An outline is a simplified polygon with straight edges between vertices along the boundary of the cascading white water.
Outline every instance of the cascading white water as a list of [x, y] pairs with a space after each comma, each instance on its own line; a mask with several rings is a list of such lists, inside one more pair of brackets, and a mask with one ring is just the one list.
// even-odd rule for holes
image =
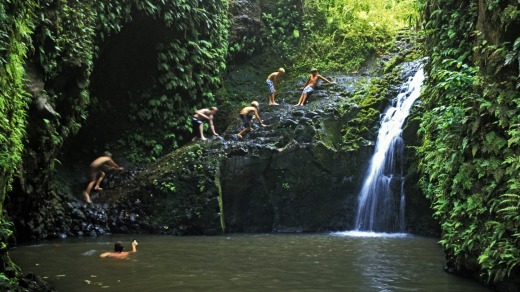
[[393, 101], [391, 106], [383, 114], [375, 148], [375, 152], [371, 160], [359, 197], [358, 210], [355, 225], [356, 230], [364, 230], [382, 232], [403, 232], [405, 228], [404, 212], [405, 204], [404, 192], [403, 188], [404, 184], [402, 164], [404, 145], [401, 135], [404, 122], [408, 115], [413, 104], [420, 94], [420, 89], [424, 79], [424, 73], [422, 65], [413, 77], [403, 85], [403, 89]]

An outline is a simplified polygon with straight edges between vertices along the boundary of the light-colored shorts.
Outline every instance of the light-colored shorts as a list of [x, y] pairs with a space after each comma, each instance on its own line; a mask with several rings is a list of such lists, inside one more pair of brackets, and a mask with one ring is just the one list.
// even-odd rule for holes
[[272, 95], [275, 91], [274, 84], [272, 80], [268, 79], [267, 78], [266, 82], [269, 88], [270, 95], [271, 93]]
[[314, 91], [314, 87], [313, 87], [309, 85], [304, 88], [302, 93], [305, 94], [305, 93], [309, 94], [307, 93], [312, 93]]

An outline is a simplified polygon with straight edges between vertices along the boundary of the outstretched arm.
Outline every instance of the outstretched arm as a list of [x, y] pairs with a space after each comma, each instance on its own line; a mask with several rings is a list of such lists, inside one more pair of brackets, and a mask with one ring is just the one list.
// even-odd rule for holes
[[336, 83], [331, 81], [330, 81], [324, 77], [320, 75], [318, 75], [318, 78], [330, 84], [331, 83]]

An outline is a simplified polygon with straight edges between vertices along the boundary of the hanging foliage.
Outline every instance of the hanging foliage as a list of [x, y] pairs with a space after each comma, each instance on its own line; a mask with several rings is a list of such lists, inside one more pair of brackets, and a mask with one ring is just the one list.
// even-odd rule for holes
[[424, 1], [424, 10], [428, 40], [427, 46], [430, 57], [429, 75], [424, 92], [424, 112], [420, 131], [424, 140], [419, 150], [421, 158], [420, 170], [424, 175], [421, 181], [423, 191], [431, 199], [435, 214], [442, 226], [442, 242], [448, 257], [448, 267], [458, 272], [469, 271], [491, 284], [518, 281], [520, 258], [520, 218], [518, 214], [520, 181], [517, 174], [520, 167], [520, 133], [519, 96], [518, 92], [519, 80], [518, 56], [520, 48], [520, 36], [512, 29], [520, 24], [520, 14], [517, 5], [501, 0], [481, 2], [475, 0], [457, 1]]
[[[227, 1], [169, 0], [108, 0], [92, 1], [70, 0], [28, 0], [20, 1], [9, 0], [0, 2], [0, 206], [4, 199], [21, 164], [23, 154], [24, 172], [19, 172], [20, 184], [31, 185], [30, 199], [23, 186], [16, 195], [11, 192], [9, 201], [26, 214], [39, 214], [45, 204], [55, 201], [56, 192], [50, 192], [54, 167], [65, 140], [79, 131], [90, 113], [93, 98], [89, 87], [95, 64], [104, 42], [121, 32], [137, 16], [144, 16], [159, 22], [169, 33], [162, 44], [149, 44], [157, 48], [156, 58], [158, 75], [154, 76], [156, 83], [150, 84], [149, 97], [134, 107], [141, 106], [136, 114], [138, 122], [156, 131], [150, 131], [157, 143], [152, 146], [155, 157], [163, 154], [161, 148], [172, 149], [181, 139], [175, 134], [187, 130], [187, 122], [174, 122], [194, 109], [213, 103], [215, 99], [211, 92], [219, 86], [227, 49]], [[24, 218], [23, 223], [44, 231], [47, 224], [55, 224], [64, 208], [53, 205], [52, 210], [38, 218]], [[5, 242], [11, 233], [9, 224], [3, 220], [3, 212], [0, 216], [0, 239], [3, 269], [12, 263], [4, 256]], [[136, 144], [136, 152], [148, 154], [146, 141], [152, 140], [145, 128], [136, 130], [143, 134], [142, 144]], [[10, 288], [17, 280], [5, 277], [2, 268], [0, 276], [0, 287]], [[166, 115], [156, 115], [155, 110], [164, 110], [165, 105], [170, 106]], [[150, 124], [143, 110], [154, 117], [154, 124]], [[34, 238], [45, 237], [41, 234], [33, 234]]]
[[[21, 160], [28, 104], [30, 100], [24, 89], [25, 74], [23, 64], [31, 47], [30, 37], [34, 28], [34, 19], [37, 6], [36, 1], [8, 1], [0, 3], [0, 207], [2, 206], [7, 192], [10, 188], [13, 175], [16, 171]], [[19, 270], [11, 261], [7, 253], [7, 242], [12, 233], [11, 224], [4, 219], [4, 213], [0, 212], [0, 290], [9, 290], [17, 287], [17, 280], [7, 277], [5, 273], [8, 268], [18, 271]]]

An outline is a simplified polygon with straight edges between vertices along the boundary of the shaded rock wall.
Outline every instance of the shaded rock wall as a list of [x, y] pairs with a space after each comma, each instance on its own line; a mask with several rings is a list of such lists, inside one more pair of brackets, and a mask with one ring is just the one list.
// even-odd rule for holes
[[[317, 133], [324, 131], [324, 124], [331, 122], [341, 123], [342, 119], [335, 115], [334, 111], [304, 109], [291, 112], [289, 105], [283, 105], [278, 108], [261, 113], [264, 122], [270, 125], [266, 128], [258, 128], [246, 135], [243, 141], [237, 141], [235, 135], [241, 124], [236, 120], [224, 134], [226, 141], [215, 139], [205, 142], [194, 142], [168, 155], [155, 165], [140, 173], [132, 184], [117, 191], [107, 191], [97, 202], [105, 202], [117, 207], [119, 213], [132, 214], [140, 229], [119, 231], [140, 231], [180, 234], [210, 234], [224, 230], [231, 232], [307, 232], [350, 229], [354, 220], [359, 181], [364, 172], [364, 167], [371, 154], [371, 146], [357, 151], [342, 151], [333, 143], [325, 144]], [[340, 132], [328, 134], [339, 136]]]
[[[342, 133], [345, 124], [357, 116], [359, 106], [346, 100], [359, 85], [351, 85], [367, 80], [359, 76], [337, 76], [343, 82], [338, 85], [323, 85], [310, 97], [310, 101], [304, 108], [296, 108], [284, 102], [278, 107], [267, 107], [262, 101], [259, 114], [268, 127], [264, 128], [253, 122], [254, 130], [239, 140], [235, 134], [243, 127], [236, 113], [224, 118], [230, 122], [226, 130], [220, 134], [224, 139], [213, 138], [203, 142], [193, 142], [171, 153], [149, 168], [137, 175], [135, 181], [114, 191], [108, 191], [100, 199], [92, 198], [97, 202], [110, 204], [111, 214], [124, 214], [135, 226], [129, 229], [111, 226], [116, 231], [153, 232], [172, 234], [212, 234], [224, 230], [228, 232], [310, 232], [352, 229], [357, 205], [357, 195], [369, 160], [373, 151], [373, 143], [354, 150], [345, 150]], [[417, 177], [411, 173], [408, 189], [412, 190], [406, 214], [410, 222], [408, 230], [416, 233], [435, 235], [438, 226], [432, 219], [428, 203], [416, 187]], [[417, 143], [412, 122], [405, 139], [413, 145]], [[388, 94], [390, 98], [396, 95], [399, 87], [395, 86]], [[339, 103], [350, 108], [342, 113], [338, 111]], [[298, 98], [299, 90], [286, 93], [293, 98]], [[407, 71], [397, 80], [404, 80], [411, 73]], [[376, 103], [377, 108], [385, 106]]]
[[[373, 142], [368, 140], [359, 148], [345, 147], [344, 134], [346, 127], [356, 127], [358, 123], [352, 123], [363, 109], [353, 100], [354, 92], [381, 76], [383, 62], [373, 62], [375, 68], [365, 68], [360, 74], [334, 76], [338, 85], [320, 85], [304, 108], [293, 107], [301, 92], [293, 89], [302, 84], [287, 80], [277, 98], [281, 105], [269, 108], [261, 98], [260, 114], [268, 127], [262, 128], [255, 123], [253, 132], [247, 134], [243, 140], [238, 141], [235, 134], [243, 127], [236, 113], [241, 105], [226, 105], [228, 110], [219, 112], [218, 132], [225, 138], [192, 143], [168, 154], [146, 169], [112, 174], [105, 180], [102, 193], [92, 193], [93, 207], [58, 193], [49, 206], [61, 206], [48, 213], [45, 208], [37, 208], [41, 214], [30, 214], [37, 224], [21, 222], [28, 231], [26, 238], [46, 238], [89, 235], [94, 236], [111, 233], [215, 234], [223, 231], [232, 232], [308, 232], [352, 229], [357, 205], [357, 194], [373, 149]], [[379, 113], [397, 93], [398, 83], [404, 81], [409, 73], [410, 71], [385, 83], [391, 88], [370, 106]], [[423, 201], [419, 200], [406, 214], [428, 222], [429, 215]], [[359, 126], [371, 133], [365, 139], [375, 139], [377, 131], [377, 118]], [[256, 92], [248, 87], [252, 80], [244, 80], [244, 90]], [[20, 214], [24, 209], [19, 207], [16, 214]], [[421, 204], [424, 209], [413, 209]], [[413, 231], [422, 232], [421, 226]], [[242, 101], [253, 99], [244, 96]], [[404, 59], [401, 53], [399, 63]], [[228, 127], [222, 132], [222, 126]]]
[[[80, 1], [58, 1], [38, 7], [32, 39], [34, 49], [28, 55], [24, 66], [27, 72], [28, 91], [31, 95], [31, 103], [28, 110], [27, 133], [23, 162], [4, 205], [7, 216], [15, 222], [16, 235], [19, 240], [40, 239], [68, 233], [66, 225], [71, 216], [65, 202], [82, 196], [76, 182], [85, 173], [71, 174], [71, 170], [80, 164], [87, 166], [107, 143], [119, 141], [120, 135], [138, 132], [144, 145], [159, 152], [182, 139], [183, 123], [175, 123], [176, 118], [203, 106], [211, 98], [207, 95], [220, 85], [220, 74], [224, 67], [227, 44], [227, 1], [192, 1], [188, 4], [174, 0], [145, 2], [121, 0], [95, 3]], [[142, 118], [133, 123], [137, 115], [128, 109], [132, 107], [143, 110], [148, 117], [165, 120], [145, 124]], [[154, 88], [154, 96], [147, 100], [135, 93]], [[170, 67], [185, 71], [181, 78], [171, 72]], [[87, 128], [78, 138], [74, 138], [87, 119]], [[123, 152], [137, 145], [119, 145]], [[137, 127], [143, 124], [149, 127], [142, 130]], [[158, 134], [152, 138], [143, 134]], [[78, 157], [89, 160], [80, 161]]]
[[[331, 121], [341, 124], [342, 120], [332, 112], [326, 112], [319, 109], [315, 111], [308, 109], [290, 111], [290, 106], [282, 105], [279, 110], [262, 113], [263, 120], [270, 125], [265, 129], [258, 129], [245, 137], [246, 141], [233, 142], [229, 145], [227, 158], [223, 162], [221, 177], [225, 211], [226, 225], [230, 231], [260, 232], [271, 231], [282, 232], [336, 230], [351, 228], [355, 212], [359, 179], [362, 175], [364, 166], [370, 155], [370, 148], [354, 152], [341, 151], [334, 143], [326, 144], [320, 138], [318, 132], [326, 131], [324, 126]], [[232, 124], [227, 131], [232, 132], [241, 126]], [[339, 128], [337, 133], [327, 133], [340, 138]]]

